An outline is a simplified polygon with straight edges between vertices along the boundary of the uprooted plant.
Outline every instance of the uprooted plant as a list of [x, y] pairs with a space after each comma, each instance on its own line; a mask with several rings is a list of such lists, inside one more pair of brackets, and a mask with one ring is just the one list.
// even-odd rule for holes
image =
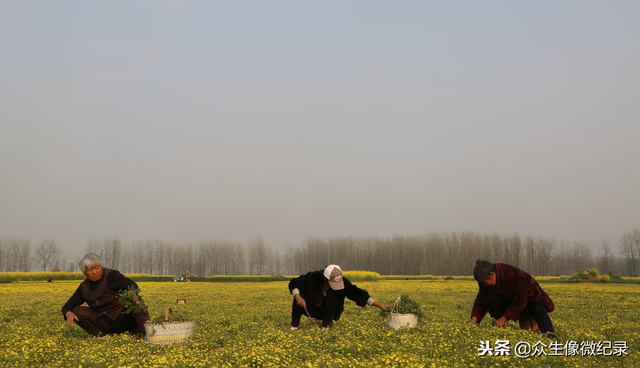
[[147, 310], [147, 306], [141, 300], [140, 296], [138, 295], [141, 291], [141, 289], [132, 289], [131, 288], [124, 290], [120, 290], [118, 294], [118, 301], [127, 308], [121, 314], [128, 314], [132, 313], [143, 312]]
[[424, 314], [423, 310], [420, 306], [416, 301], [412, 300], [408, 294], [403, 294], [397, 298], [395, 302], [389, 306], [386, 310], [381, 310], [381, 315], [386, 318], [386, 316], [392, 313], [403, 314], [415, 314], [419, 319], [423, 318]]

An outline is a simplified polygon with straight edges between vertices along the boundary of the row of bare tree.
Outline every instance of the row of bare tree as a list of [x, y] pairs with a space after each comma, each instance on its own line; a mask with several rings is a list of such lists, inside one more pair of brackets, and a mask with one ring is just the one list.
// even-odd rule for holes
[[[200, 276], [221, 275], [295, 275], [322, 268], [331, 263], [339, 264], [346, 270], [363, 270], [374, 271], [384, 275], [471, 275], [476, 259], [482, 258], [519, 267], [534, 275], [565, 275], [595, 267], [604, 273], [610, 271], [624, 275], [637, 275], [640, 270], [640, 228], [624, 234], [619, 241], [617, 256], [607, 240], [600, 244], [598, 255], [594, 255], [591, 247], [584, 242], [558, 242], [552, 238], [513, 235], [483, 234], [471, 231], [408, 236], [399, 235], [391, 238], [375, 237], [362, 237], [308, 238], [298, 247], [287, 246], [283, 251], [268, 247], [259, 236], [247, 246], [237, 243], [205, 240], [197, 244], [176, 244], [159, 240], [135, 241], [128, 246], [117, 237], [90, 240], [85, 251], [100, 254], [106, 267], [117, 269], [124, 273], [166, 275], [176, 275], [188, 271]], [[29, 271], [34, 267], [40, 271], [62, 269], [61, 253], [54, 239], [46, 239], [39, 243], [32, 258], [29, 241], [23, 238], [0, 240], [0, 271]], [[66, 271], [76, 271], [79, 255], [74, 261], [67, 263]]]
[[432, 233], [425, 236], [398, 236], [391, 238], [381, 238], [377, 237], [361, 238], [345, 237], [328, 239], [310, 238], [306, 240], [304, 246], [285, 253], [283, 260], [294, 267], [286, 269], [291, 274], [297, 274], [309, 269], [318, 269], [338, 258], [345, 269], [372, 270], [384, 275], [470, 275], [477, 259], [483, 258], [495, 262], [511, 264], [535, 275], [565, 275], [595, 267], [604, 272], [612, 271], [628, 275], [636, 275], [633, 269], [624, 266], [640, 262], [638, 258], [633, 261], [625, 262], [626, 258], [615, 257], [609, 242], [602, 242], [599, 255], [593, 255], [591, 247], [583, 242], [559, 243], [552, 238], [521, 236], [515, 234], [511, 236], [489, 235], [470, 231], [459, 233], [454, 232], [445, 234]]
[[30, 241], [24, 238], [16, 238], [4, 239], [0, 238], [0, 272], [29, 272], [34, 265], [41, 271], [58, 269], [60, 266], [60, 261], [59, 257], [61, 253], [58, 249], [57, 245], [53, 239], [46, 239], [39, 243], [36, 249], [34, 257], [32, 258]]

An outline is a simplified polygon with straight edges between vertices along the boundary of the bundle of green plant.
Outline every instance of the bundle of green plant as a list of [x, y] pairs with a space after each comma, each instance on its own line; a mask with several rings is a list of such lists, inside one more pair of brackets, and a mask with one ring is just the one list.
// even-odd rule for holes
[[[188, 312], [184, 310], [172, 310], [172, 313], [168, 314], [168, 322], [174, 322], [193, 321], [194, 319], [190, 316]], [[151, 319], [152, 323], [160, 324], [165, 322], [165, 317], [163, 313]]]
[[120, 290], [118, 294], [118, 301], [127, 308], [121, 314], [127, 314], [139, 312], [147, 310], [147, 306], [140, 300], [140, 301], [136, 298], [141, 291], [141, 289], [129, 289], [125, 290]]
[[420, 306], [416, 301], [412, 300], [408, 294], [402, 294], [396, 301], [396, 302], [391, 304], [386, 310], [381, 310], [381, 314], [385, 319], [387, 315], [392, 313], [405, 314], [414, 314], [420, 319], [424, 318], [424, 313], [422, 308]]

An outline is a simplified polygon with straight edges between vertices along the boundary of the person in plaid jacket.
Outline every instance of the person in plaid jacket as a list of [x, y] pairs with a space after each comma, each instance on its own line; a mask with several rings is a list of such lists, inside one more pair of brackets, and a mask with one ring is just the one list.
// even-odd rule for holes
[[487, 312], [495, 319], [494, 326], [503, 326], [508, 320], [519, 321], [522, 328], [538, 330], [550, 338], [558, 339], [548, 313], [554, 311], [555, 307], [553, 302], [536, 281], [526, 272], [510, 265], [499, 263], [494, 263], [484, 260], [477, 260], [474, 270], [474, 278], [478, 281], [479, 291], [475, 300], [471, 315], [471, 324], [475, 325], [481, 322]]

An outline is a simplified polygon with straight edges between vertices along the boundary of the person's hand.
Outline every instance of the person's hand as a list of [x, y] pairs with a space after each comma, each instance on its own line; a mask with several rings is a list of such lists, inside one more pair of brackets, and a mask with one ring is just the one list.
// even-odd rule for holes
[[473, 317], [472, 317], [470, 322], [470, 326], [476, 326], [478, 322], [477, 323], [477, 318]]
[[380, 302], [374, 301], [371, 305], [379, 308], [383, 310], [386, 310], [389, 306], [390, 305], [382, 304], [378, 303]]
[[506, 322], [506, 318], [503, 316], [498, 319], [499, 320], [494, 321], [493, 325], [496, 326], [500, 327], [504, 325]]
[[74, 320], [77, 321], [78, 321], [78, 319], [76, 315], [71, 311], [69, 311], [65, 314], [66, 320], [66, 327], [69, 328], [70, 328]]
[[140, 296], [137, 294], [135, 294], [134, 297], [134, 301], [137, 302], [141, 301], [142, 300]]
[[300, 294], [296, 294], [294, 298], [295, 298], [297, 305], [303, 308], [306, 308], [306, 302], [302, 297]]

